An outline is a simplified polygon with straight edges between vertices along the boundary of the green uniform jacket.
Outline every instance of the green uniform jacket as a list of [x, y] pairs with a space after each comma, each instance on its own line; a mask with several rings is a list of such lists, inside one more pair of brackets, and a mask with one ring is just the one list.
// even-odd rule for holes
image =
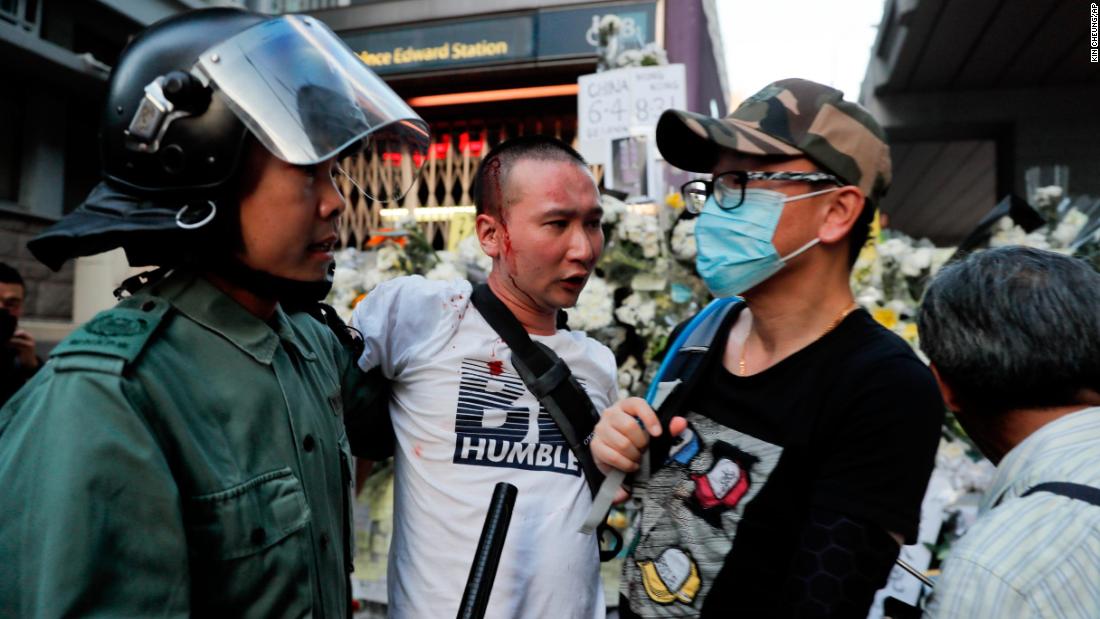
[[351, 461], [341, 416], [344, 410], [365, 410], [374, 393], [348, 353], [327, 328], [306, 314], [288, 315], [281, 310], [266, 324], [201, 278], [178, 272], [102, 313], [58, 345], [46, 366], [0, 412], [0, 617], [110, 616], [341, 617], [349, 615]]

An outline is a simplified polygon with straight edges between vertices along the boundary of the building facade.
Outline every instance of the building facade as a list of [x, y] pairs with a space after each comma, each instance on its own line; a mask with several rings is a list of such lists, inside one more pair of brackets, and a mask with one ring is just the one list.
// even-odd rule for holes
[[890, 226], [915, 237], [927, 237], [942, 245], [958, 244], [996, 203], [1011, 194], [1029, 201], [1036, 185], [1062, 183], [1072, 197], [1100, 196], [1100, 154], [1094, 137], [1100, 133], [1100, 119], [1088, 104], [1100, 94], [1100, 63], [1092, 59], [1098, 48], [1091, 37], [1089, 3], [1059, 2], [1005, 2], [998, 0], [887, 0], [863, 86], [861, 100], [883, 124], [890, 140], [895, 170], [894, 184], [881, 205]]
[[18, 269], [27, 282], [27, 306], [23, 323], [45, 348], [57, 341], [72, 329], [76, 265], [69, 263], [56, 274], [35, 260], [25, 247], [28, 240], [77, 206], [99, 180], [98, 128], [110, 68], [131, 36], [158, 19], [206, 4], [195, 0], [145, 0], [137, 3], [124, 0], [11, 0], [0, 3], [0, 66], [8, 84], [0, 101], [0, 260]]

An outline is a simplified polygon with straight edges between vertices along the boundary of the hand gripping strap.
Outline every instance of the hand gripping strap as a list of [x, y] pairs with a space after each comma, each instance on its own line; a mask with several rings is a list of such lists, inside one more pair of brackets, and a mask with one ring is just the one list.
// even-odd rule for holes
[[[651, 382], [646, 397], [647, 402], [656, 409], [660, 411], [665, 398], [670, 394], [671, 388], [680, 385], [682, 368], [670, 369], [671, 365], [678, 361], [677, 357], [680, 352], [689, 346], [696, 348], [701, 346], [708, 347], [715, 335], [719, 326], [729, 314], [729, 310], [736, 306], [737, 298], [722, 298], [712, 302], [691, 320], [675, 339], [670, 347], [666, 350], [664, 358]], [[588, 533], [600, 522], [604, 521], [613, 499], [626, 477], [625, 472], [614, 470], [608, 474], [593, 500], [593, 505], [581, 528], [581, 533]], [[662, 454], [667, 453], [669, 441], [668, 419], [662, 419], [664, 432], [661, 438], [651, 441], [651, 447], [643, 456], [643, 467], [646, 466], [647, 453], [652, 450]], [[671, 374], [669, 391], [660, 393], [660, 386], [666, 375]]]

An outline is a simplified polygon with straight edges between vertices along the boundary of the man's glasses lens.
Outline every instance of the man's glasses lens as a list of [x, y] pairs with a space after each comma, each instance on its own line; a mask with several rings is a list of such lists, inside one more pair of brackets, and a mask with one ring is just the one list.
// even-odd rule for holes
[[719, 206], [727, 210], [736, 208], [740, 206], [744, 197], [745, 181], [743, 175], [738, 173], [723, 173], [715, 177], [712, 182], [714, 187], [714, 193], [715, 199]]
[[840, 186], [844, 184], [834, 175], [822, 172], [764, 171], [730, 171], [719, 174], [712, 180], [697, 180], [688, 182], [682, 186], [681, 191], [685, 200], [685, 205], [689, 212], [698, 213], [702, 210], [707, 198], [712, 194], [718, 206], [725, 210], [737, 209], [744, 201], [747, 183], [751, 181], [788, 181], [810, 183], [828, 183]]
[[685, 206], [689, 212], [697, 214], [702, 211], [708, 197], [713, 193], [715, 200], [722, 209], [731, 209], [739, 207], [744, 197], [744, 186], [740, 176], [735, 174], [720, 174], [713, 181], [701, 180], [690, 181], [682, 186], [681, 191], [685, 201]]
[[682, 187], [681, 192], [685, 202], [685, 207], [690, 213], [697, 214], [701, 212], [709, 194], [708, 184], [706, 181], [698, 180], [685, 183]]

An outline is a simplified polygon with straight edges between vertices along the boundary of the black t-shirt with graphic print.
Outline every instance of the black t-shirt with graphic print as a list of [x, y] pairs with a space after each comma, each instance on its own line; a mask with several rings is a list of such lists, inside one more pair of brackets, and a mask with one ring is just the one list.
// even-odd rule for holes
[[662, 467], [639, 490], [643, 499], [639, 544], [624, 571], [624, 592], [632, 610], [642, 616], [721, 616], [753, 611], [744, 616], [772, 615], [789, 604], [784, 589], [811, 510], [821, 510], [875, 525], [915, 542], [921, 501], [933, 464], [944, 409], [931, 373], [902, 339], [876, 323], [864, 310], [853, 312], [830, 333], [759, 374], [737, 377], [722, 366], [720, 354], [736, 316], [735, 309], [720, 328], [702, 376], [684, 402], [690, 427]]

